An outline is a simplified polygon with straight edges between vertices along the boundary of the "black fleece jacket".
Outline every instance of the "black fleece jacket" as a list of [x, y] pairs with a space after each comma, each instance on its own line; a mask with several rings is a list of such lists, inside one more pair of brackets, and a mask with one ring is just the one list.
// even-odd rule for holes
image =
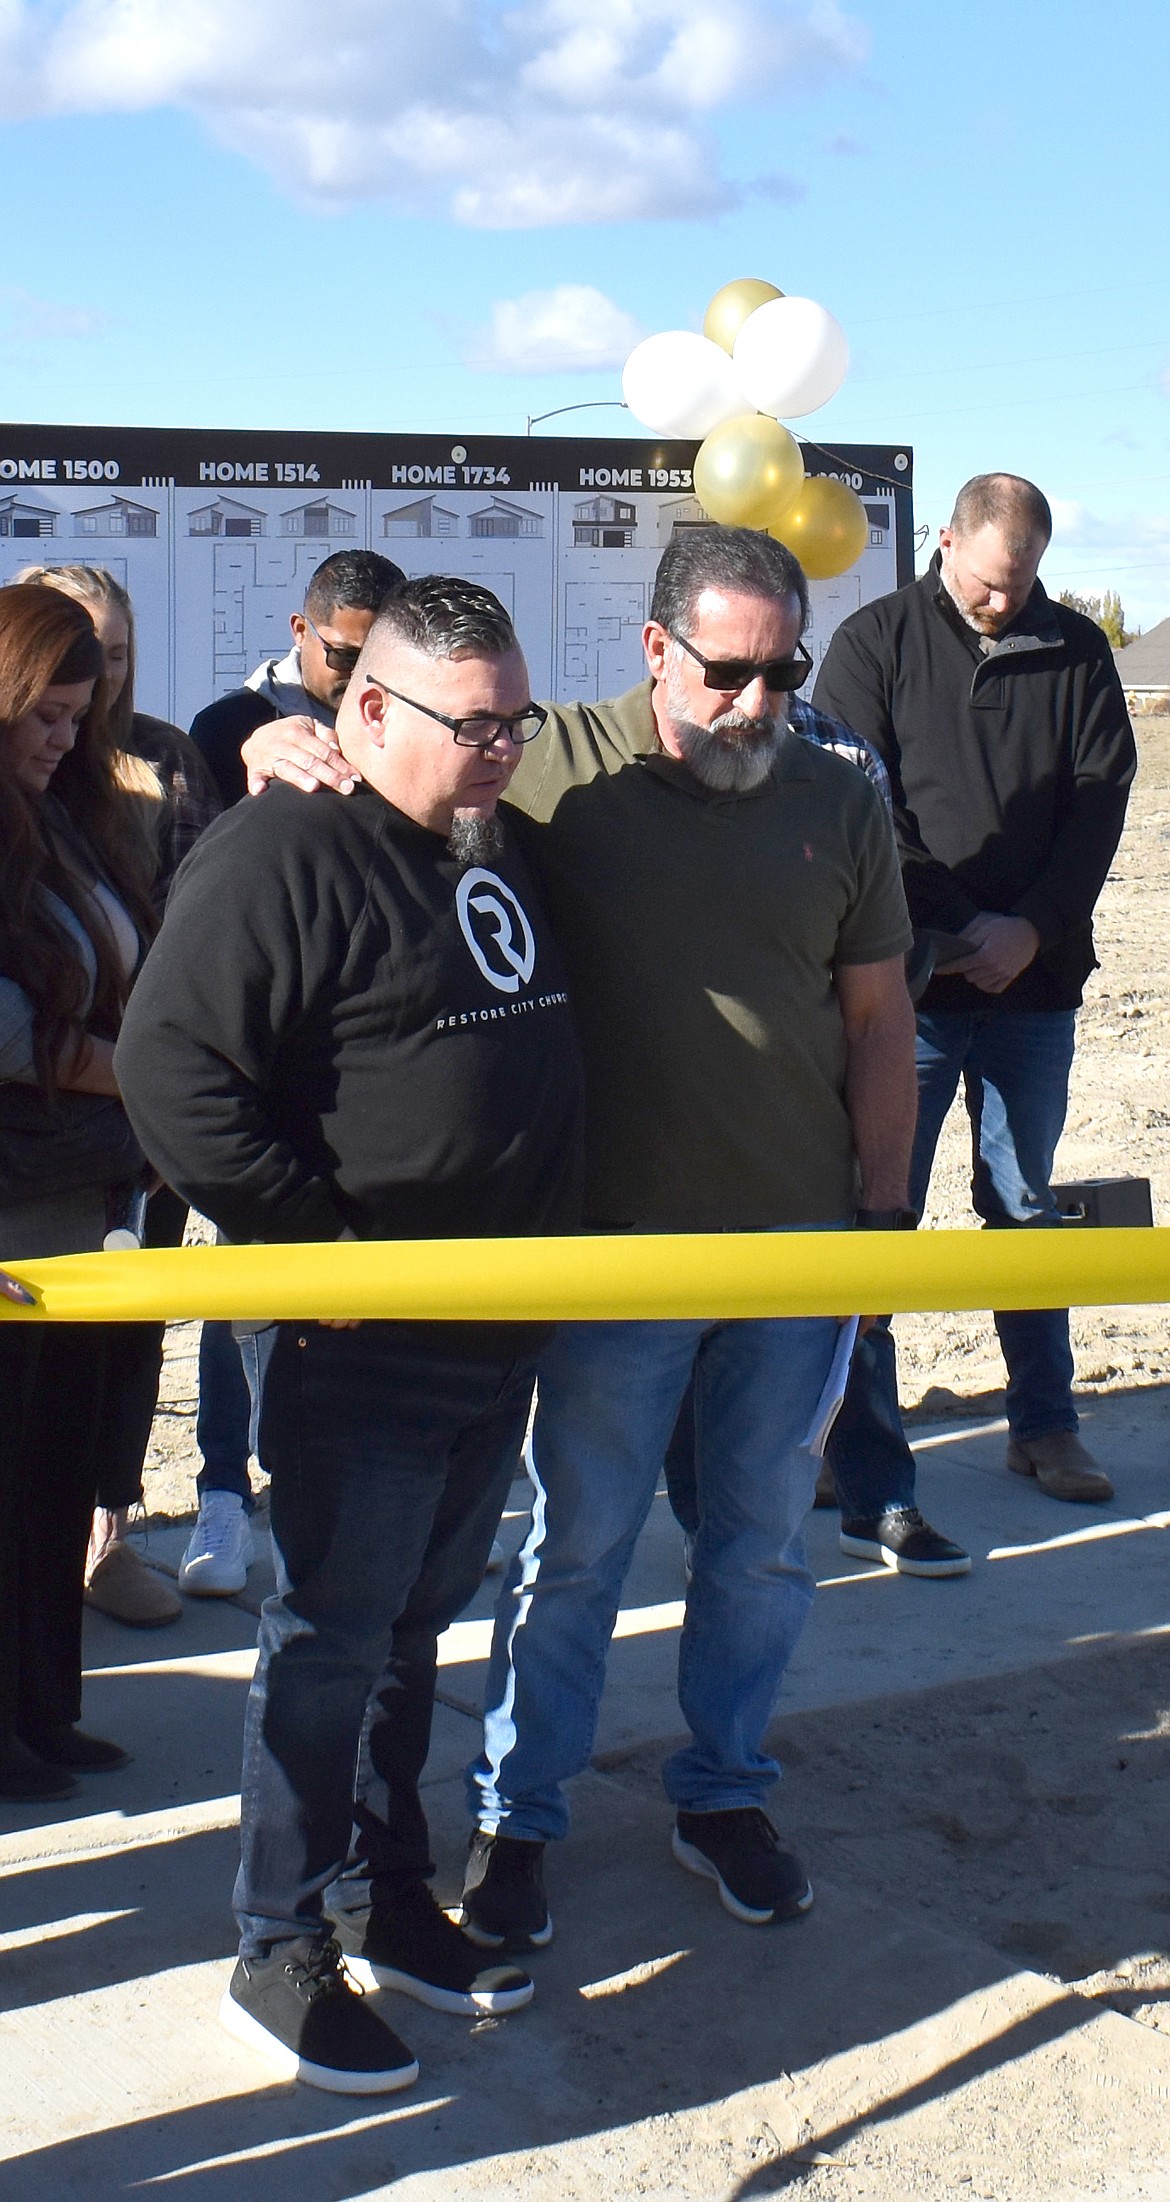
[[191, 724], [190, 737], [200, 751], [213, 777], [225, 810], [243, 800], [247, 794], [247, 773], [240, 754], [243, 744], [257, 727], [280, 716], [271, 700], [251, 689], [243, 688], [217, 700], [198, 713]]
[[890, 774], [904, 883], [913, 924], [956, 933], [980, 911], [1023, 916], [1035, 926], [1041, 941], [1038, 956], [1002, 994], [992, 996], [955, 977], [933, 980], [919, 1006], [923, 1011], [1065, 1010], [1076, 1006], [1094, 962], [1091, 917], [1121, 833], [1137, 755], [1121, 686], [1104, 633], [1090, 620], [1049, 598], [1038, 581], [1024, 609], [986, 654], [942, 587], [937, 555], [925, 577], [860, 609], [836, 629], [816, 682], [815, 705], [847, 722], [877, 748]]
[[162, 929], [139, 975], [119, 1041], [117, 1075], [128, 1112], [162, 1177], [236, 1241], [333, 1240], [347, 1228], [360, 1238], [522, 1235], [574, 1231], [580, 1215], [581, 1071], [561, 965], [526, 869], [509, 836], [501, 858], [469, 872], [447, 853], [444, 838], [416, 824], [364, 785], [348, 798], [275, 786], [217, 819], [179, 869]]

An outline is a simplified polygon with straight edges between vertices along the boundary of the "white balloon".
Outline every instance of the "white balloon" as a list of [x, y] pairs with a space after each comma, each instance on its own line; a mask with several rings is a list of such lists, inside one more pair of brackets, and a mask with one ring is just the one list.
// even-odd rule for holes
[[649, 429], [661, 435], [702, 438], [725, 421], [751, 410], [728, 353], [706, 337], [687, 331], [666, 331], [645, 339], [629, 354], [623, 373], [623, 395], [632, 414]]
[[813, 299], [787, 295], [760, 305], [743, 323], [734, 345], [733, 362], [742, 389], [756, 409], [776, 418], [797, 417], [812, 412], [828, 401], [842, 384], [849, 365], [849, 344], [836, 318]]

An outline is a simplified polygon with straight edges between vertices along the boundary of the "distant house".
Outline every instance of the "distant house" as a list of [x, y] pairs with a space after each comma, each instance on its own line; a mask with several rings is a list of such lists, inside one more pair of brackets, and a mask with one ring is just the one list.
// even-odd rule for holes
[[633, 502], [606, 495], [600, 495], [577, 503], [574, 508], [574, 547], [603, 548], [631, 548], [634, 543], [637, 521], [637, 507]]
[[286, 511], [280, 515], [280, 531], [283, 536], [317, 539], [352, 536], [356, 529], [356, 515], [347, 509], [337, 507], [324, 498], [319, 498]]
[[871, 547], [881, 547], [888, 541], [892, 523], [891, 512], [888, 503], [864, 501], [864, 508], [869, 524], [869, 543]]
[[494, 496], [489, 504], [470, 515], [470, 533], [473, 538], [516, 539], [541, 539], [544, 532], [543, 516], [539, 513]]
[[691, 495], [678, 498], [659, 501], [656, 508], [657, 536], [660, 543], [667, 543], [677, 528], [710, 525], [709, 517], [696, 496]]
[[73, 531], [75, 535], [145, 538], [157, 536], [158, 510], [119, 496], [115, 496], [104, 503], [75, 511], [73, 515]]
[[452, 538], [458, 536], [458, 517], [455, 512], [438, 504], [433, 497], [424, 497], [392, 509], [384, 515], [383, 532], [386, 537], [399, 538]]
[[194, 537], [223, 538], [253, 538], [263, 535], [265, 518], [263, 511], [226, 496], [219, 496], [211, 504], [190, 511], [187, 531]]
[[1170, 617], [1112, 654], [1129, 705], [1136, 709], [1147, 708], [1170, 700]]
[[57, 514], [53, 509], [32, 503], [13, 494], [0, 499], [0, 537], [15, 538], [44, 538], [54, 536]]

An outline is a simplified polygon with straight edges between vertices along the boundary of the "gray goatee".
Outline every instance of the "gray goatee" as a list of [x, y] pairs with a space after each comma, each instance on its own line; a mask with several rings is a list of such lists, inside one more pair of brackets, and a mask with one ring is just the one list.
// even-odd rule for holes
[[465, 868], [485, 864], [502, 856], [504, 845], [504, 831], [502, 822], [496, 814], [486, 816], [474, 811], [456, 811], [446, 845], [451, 856]]

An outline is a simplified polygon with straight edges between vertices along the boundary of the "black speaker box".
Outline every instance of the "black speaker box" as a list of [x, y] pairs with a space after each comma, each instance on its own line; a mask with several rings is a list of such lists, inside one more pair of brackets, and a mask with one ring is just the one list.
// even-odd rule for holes
[[1099, 1227], [1153, 1227], [1153, 1216], [1150, 1180], [1142, 1177], [1102, 1177], [1072, 1183], [1053, 1185], [1051, 1189], [1065, 1223]]

